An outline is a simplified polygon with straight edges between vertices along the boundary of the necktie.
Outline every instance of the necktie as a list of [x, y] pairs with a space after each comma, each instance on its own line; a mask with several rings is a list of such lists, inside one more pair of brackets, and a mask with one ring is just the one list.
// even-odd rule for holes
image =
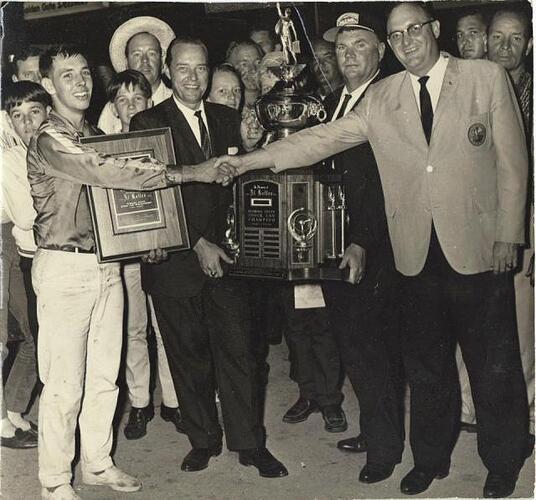
[[423, 128], [424, 133], [428, 144], [429, 144], [431, 136], [433, 121], [433, 110], [430, 95], [427, 89], [426, 84], [430, 76], [424, 76], [419, 78], [420, 88], [419, 96], [420, 100], [421, 120]]
[[203, 151], [206, 160], [212, 157], [212, 153], [210, 140], [207, 129], [204, 122], [200, 109], [193, 114], [197, 117], [200, 131], [201, 144], [201, 148]]
[[336, 120], [344, 116], [348, 103], [352, 96], [351, 94], [345, 94], [343, 102], [339, 111], [335, 119]]

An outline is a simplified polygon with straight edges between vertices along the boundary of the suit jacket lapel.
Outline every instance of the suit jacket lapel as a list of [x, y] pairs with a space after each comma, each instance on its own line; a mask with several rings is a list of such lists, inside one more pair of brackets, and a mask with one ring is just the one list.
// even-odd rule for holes
[[180, 158], [181, 152], [181, 144], [188, 145], [188, 147], [192, 152], [197, 163], [200, 163], [204, 161], [204, 154], [186, 119], [175, 103], [173, 97], [171, 97], [165, 101], [166, 105], [165, 110], [167, 117], [172, 129], [176, 146], [176, 152]]
[[211, 143], [211, 147], [213, 156], [227, 153], [227, 151], [222, 151], [222, 147], [220, 143], [221, 135], [217, 133], [217, 117], [211, 104], [205, 101], [204, 105], [208, 123], [207, 125], [210, 137]]
[[459, 80], [459, 71], [457, 59], [451, 56], [450, 56], [445, 73], [439, 98], [434, 117], [432, 131], [432, 137], [437, 125], [440, 121], [445, 113], [448, 112], [451, 105], [450, 100], [454, 94]]

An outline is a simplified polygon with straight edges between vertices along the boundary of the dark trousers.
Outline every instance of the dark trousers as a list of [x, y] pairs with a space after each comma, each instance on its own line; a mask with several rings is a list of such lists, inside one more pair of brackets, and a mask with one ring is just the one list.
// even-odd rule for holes
[[291, 378], [297, 382], [301, 397], [315, 401], [322, 407], [341, 404], [343, 399], [341, 390], [342, 372], [339, 350], [330, 324], [330, 320], [327, 308], [295, 309], [294, 304], [294, 286], [281, 287], [282, 301], [287, 323], [285, 333], [290, 352], [291, 368]]
[[469, 376], [478, 425], [478, 451], [488, 471], [500, 473], [517, 473], [523, 464], [528, 436], [528, 407], [516, 329], [513, 281], [511, 274], [494, 275], [491, 271], [465, 276], [454, 271], [445, 259], [433, 229], [430, 249], [424, 269], [415, 277], [401, 277], [401, 302], [404, 319], [402, 344], [404, 349], [405, 366], [411, 392], [411, 445], [416, 466], [434, 470], [449, 463], [451, 453], [457, 434], [460, 416], [460, 397], [455, 358], [455, 343], [459, 342]]
[[28, 307], [28, 319], [31, 332], [36, 345], [37, 345], [38, 326], [37, 315], [37, 307], [36, 296], [33, 288], [31, 275], [33, 259], [21, 256], [20, 259], [19, 264], [23, 277], [23, 281], [27, 299]]
[[360, 429], [367, 442], [367, 464], [395, 464], [400, 462], [404, 446], [404, 397], [405, 381], [403, 375], [401, 349], [399, 340], [398, 309], [394, 272], [382, 270], [370, 272], [360, 285], [351, 285], [347, 283], [326, 283], [324, 287], [332, 320], [338, 340], [344, 369], [358, 398], [360, 414]]
[[231, 280], [221, 279], [206, 284], [198, 296], [187, 298], [173, 298], [152, 293], [152, 297], [184, 423], [185, 430], [193, 447], [203, 448], [216, 447], [221, 443], [222, 435], [215, 403], [215, 381], [218, 388], [227, 445], [232, 451], [263, 446], [264, 434], [259, 419], [256, 365], [251, 346], [251, 311], [248, 300], [247, 288]]

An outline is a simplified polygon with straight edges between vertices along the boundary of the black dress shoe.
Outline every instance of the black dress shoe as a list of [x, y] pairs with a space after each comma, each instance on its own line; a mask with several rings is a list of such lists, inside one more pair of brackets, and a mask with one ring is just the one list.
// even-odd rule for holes
[[181, 470], [188, 472], [194, 472], [203, 470], [207, 468], [210, 458], [217, 456], [221, 453], [222, 450], [221, 446], [217, 448], [192, 448], [188, 454], [184, 458], [181, 466]]
[[426, 491], [434, 479], [442, 479], [448, 476], [448, 468], [445, 467], [440, 469], [439, 471], [433, 472], [416, 467], [414, 467], [402, 480], [400, 486], [401, 492], [408, 495], [415, 495]]
[[367, 444], [365, 438], [361, 434], [356, 437], [345, 439], [337, 442], [337, 448], [344, 451], [355, 453], [361, 453], [367, 451]]
[[322, 412], [325, 424], [325, 430], [332, 433], [343, 432], [347, 430], [348, 426], [345, 414], [340, 405], [330, 405], [322, 408]]
[[8, 448], [17, 449], [24, 449], [33, 448], [37, 447], [38, 443], [37, 435], [30, 430], [26, 431], [16, 427], [15, 431], [14, 436], [10, 437], [0, 437], [0, 446]]
[[359, 482], [370, 484], [379, 482], [384, 480], [390, 477], [394, 470], [395, 464], [366, 464], [362, 469], [359, 476]]
[[178, 406], [177, 408], [169, 407], [161, 403], [161, 409], [160, 413], [161, 417], [164, 421], [171, 422], [175, 425], [176, 431], [183, 434], [187, 434], [186, 433], [183, 426], [182, 421], [181, 415]]
[[252, 465], [258, 469], [260, 476], [268, 478], [274, 478], [287, 476], [288, 472], [284, 465], [279, 461], [265, 448], [257, 448], [253, 449], [239, 450], [239, 463], [246, 466]]
[[489, 472], [483, 490], [483, 498], [502, 498], [510, 496], [514, 492], [518, 476], [517, 474], [497, 474]]
[[148, 422], [154, 417], [154, 408], [151, 404], [143, 408], [137, 408], [133, 407], [131, 408], [127, 424], [125, 427], [124, 432], [125, 437], [130, 440], [138, 439], [146, 435]]
[[305, 421], [312, 413], [319, 411], [319, 407], [315, 401], [303, 398], [300, 397], [294, 405], [290, 408], [286, 412], [283, 417], [283, 422], [290, 423], [297, 423]]

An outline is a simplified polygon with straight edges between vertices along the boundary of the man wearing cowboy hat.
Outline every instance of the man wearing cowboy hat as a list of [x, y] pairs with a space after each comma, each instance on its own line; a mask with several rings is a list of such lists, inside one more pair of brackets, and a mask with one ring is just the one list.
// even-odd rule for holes
[[[165, 67], [165, 59], [167, 48], [170, 42], [176, 37], [170, 26], [162, 20], [149, 16], [140, 16], [127, 21], [117, 28], [110, 42], [109, 49], [110, 59], [116, 72], [120, 72], [126, 69], [132, 69], [142, 72], [146, 77], [151, 85], [152, 91], [152, 102], [155, 106], [172, 95], [172, 91], [162, 82], [162, 73]], [[110, 102], [104, 107], [98, 122], [98, 127], [107, 134], [121, 132], [121, 124]]]
[[[139, 439], [145, 435], [148, 422], [154, 417], [154, 409], [150, 399], [149, 383], [150, 379], [150, 366], [147, 341], [147, 331], [148, 319], [146, 305], [146, 296], [141, 286], [140, 263], [126, 263], [122, 269], [126, 295], [128, 299], [126, 373], [131, 409], [124, 432], [127, 439]], [[172, 92], [162, 81], [162, 75], [167, 47], [175, 36], [170, 26], [159, 19], [148, 16], [140, 16], [129, 20], [121, 25], [115, 32], [110, 42], [109, 49], [110, 59], [115, 70], [119, 72], [129, 69], [140, 71], [147, 79], [151, 85], [152, 94], [150, 102], [155, 105], [170, 97]], [[164, 420], [173, 422], [178, 432], [183, 432], [177, 400], [164, 348], [150, 298], [149, 299], [153, 327], [157, 341], [158, 373], [162, 391], [161, 415]], [[112, 102], [108, 102], [103, 110], [98, 123], [99, 128], [106, 133], [121, 133], [121, 123]]]

